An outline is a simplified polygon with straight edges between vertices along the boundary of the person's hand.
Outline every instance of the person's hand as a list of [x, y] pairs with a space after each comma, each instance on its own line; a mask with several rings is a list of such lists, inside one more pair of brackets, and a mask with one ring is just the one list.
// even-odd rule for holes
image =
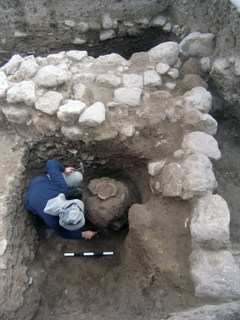
[[82, 238], [86, 240], [89, 240], [93, 238], [91, 237], [94, 237], [97, 233], [98, 232], [90, 231], [83, 231], [82, 234]]
[[74, 167], [66, 167], [65, 170], [66, 175], [68, 176], [75, 171]]

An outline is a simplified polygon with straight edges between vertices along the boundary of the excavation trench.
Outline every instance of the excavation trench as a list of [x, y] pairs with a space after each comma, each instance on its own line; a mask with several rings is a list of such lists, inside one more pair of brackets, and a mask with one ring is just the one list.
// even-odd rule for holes
[[[202, 129], [189, 127], [182, 122], [183, 110], [183, 93], [191, 88], [190, 81], [183, 89], [183, 76], [193, 72], [188, 70], [189, 66], [182, 72], [179, 64], [175, 69], [179, 68], [179, 79], [166, 74], [162, 75], [162, 84], [140, 84], [136, 91], [141, 90], [141, 102], [129, 107], [125, 101], [116, 103], [113, 99], [114, 87], [107, 82], [108, 87], [101, 86], [91, 79], [86, 85], [86, 94], [83, 98], [88, 106], [97, 101], [102, 101], [107, 107], [106, 121], [98, 127], [87, 129], [85, 133], [67, 130], [55, 114], [46, 114], [38, 110], [31, 111], [32, 121], [26, 125], [13, 123], [12, 128], [4, 117], [1, 123], [1, 143], [2, 153], [1, 170], [4, 174], [1, 189], [7, 214], [5, 223], [10, 226], [6, 237], [10, 240], [6, 252], [8, 258], [6, 266], [0, 261], [1, 268], [5, 270], [4, 283], [8, 289], [9, 300], [5, 297], [5, 314], [9, 313], [9, 319], [49, 320], [102, 319], [138, 320], [167, 318], [170, 313], [219, 302], [209, 297], [195, 298], [195, 286], [190, 271], [189, 257], [192, 251], [192, 241], [189, 227], [193, 208], [196, 203], [195, 194], [186, 200], [181, 199], [182, 195], [178, 191], [163, 196], [163, 190], [158, 189], [162, 171], [152, 176], [149, 172], [149, 162], [156, 160], [178, 168], [184, 161], [179, 152], [175, 157], [175, 152], [181, 150], [184, 134]], [[92, 241], [62, 239], [53, 232], [36, 216], [26, 211], [23, 202], [30, 179], [46, 171], [46, 163], [47, 159], [54, 159], [66, 166], [79, 167], [79, 163], [83, 162], [85, 170], [82, 186], [83, 194], [87, 194], [89, 182], [93, 179], [107, 177], [130, 184], [135, 200], [127, 210], [128, 222], [118, 230], [101, 230]], [[155, 70], [155, 64], [147, 56], [146, 51], [164, 41], [178, 41], [176, 35], [165, 32], [160, 28], [149, 28], [132, 37], [119, 37], [101, 42], [96, 46], [95, 32], [88, 33], [92, 37], [87, 44], [78, 46], [60, 40], [38, 48], [38, 44], [34, 46], [30, 39], [21, 40], [18, 50], [24, 56], [30, 54], [46, 56], [65, 50], [87, 50], [89, 55], [78, 70], [79, 64], [65, 56], [63, 62], [60, 55], [48, 58], [65, 68], [65, 61], [71, 66], [73, 73], [89, 72], [94, 57], [114, 52], [131, 61], [113, 64], [111, 59], [102, 67], [100, 62], [90, 70], [93, 74], [133, 75], [135, 84], [145, 71]], [[114, 251], [114, 256], [78, 257], [64, 257], [64, 252], [90, 252]], [[53, 87], [61, 93], [65, 100], [72, 99], [74, 82]], [[217, 169], [218, 177], [223, 185], [222, 173], [227, 165], [227, 160], [223, 169], [220, 165]], [[94, 224], [87, 222], [87, 227], [95, 228]], [[203, 78], [208, 82], [208, 74], [204, 73]], [[188, 60], [181, 55], [183, 65]], [[38, 98], [48, 90], [44, 88]], [[200, 79], [197, 85], [201, 87], [202, 83]], [[176, 81], [176, 88], [170, 86]], [[196, 197], [202, 195], [197, 190]], [[18, 297], [18, 302], [14, 301], [14, 296]], [[11, 285], [6, 284], [10, 278]], [[7, 60], [6, 55], [1, 59]], [[219, 132], [218, 137], [224, 136]], [[193, 67], [192, 61], [188, 64]]]

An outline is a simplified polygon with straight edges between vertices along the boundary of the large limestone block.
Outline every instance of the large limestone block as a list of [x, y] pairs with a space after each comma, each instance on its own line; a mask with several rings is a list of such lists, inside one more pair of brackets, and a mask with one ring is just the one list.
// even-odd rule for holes
[[35, 93], [35, 86], [34, 82], [30, 81], [22, 81], [22, 82], [14, 84], [7, 92], [7, 102], [10, 103], [18, 103], [22, 102], [26, 104], [27, 105], [32, 105], [34, 104], [36, 100]]
[[206, 90], [205, 88], [201, 87], [195, 87], [189, 91], [185, 92], [183, 96], [184, 98], [184, 111], [187, 112], [193, 109], [198, 110], [202, 112], [208, 113], [210, 110], [212, 106], [212, 97], [211, 93]]
[[187, 56], [202, 57], [206, 57], [212, 55], [214, 46], [214, 34], [210, 33], [207, 33], [203, 34], [199, 32], [193, 32], [184, 38], [179, 45], [180, 51], [183, 55]]
[[95, 127], [99, 125], [105, 121], [105, 108], [104, 104], [100, 102], [97, 102], [95, 103], [83, 111], [79, 118], [79, 123], [88, 126]]
[[53, 53], [55, 54], [49, 54], [47, 57], [44, 65], [57, 65], [67, 62], [68, 59], [67, 58], [65, 51], [61, 51], [63, 52]]
[[132, 193], [130, 188], [127, 183], [124, 183], [111, 178], [103, 177], [99, 179], [95, 179], [91, 180], [84, 195], [84, 201], [86, 208], [86, 216], [97, 228], [104, 229], [109, 228], [117, 230], [127, 223], [127, 209], [136, 201], [135, 197]]
[[116, 66], [124, 64], [128, 63], [127, 62], [127, 60], [118, 54], [114, 53], [110, 53], [112, 54], [104, 55], [100, 56], [93, 61], [93, 64], [96, 66], [102, 66], [100, 67], [109, 66]]
[[9, 106], [5, 106], [7, 107], [2, 107], [2, 111], [5, 116], [9, 122], [12, 122], [18, 124], [26, 124], [31, 118], [31, 116], [27, 109], [28, 108], [21, 107]]
[[73, 61], [78, 62], [82, 60], [82, 59], [88, 55], [87, 51], [80, 51], [76, 50], [73, 50], [66, 52], [67, 57], [71, 59]]
[[4, 72], [0, 71], [0, 98], [4, 97], [6, 93], [6, 92], [10, 85], [8, 83], [7, 78]]
[[47, 116], [34, 116], [33, 119], [33, 123], [38, 132], [45, 136], [57, 136], [57, 132], [60, 130], [60, 126], [59, 123], [52, 121], [52, 119]]
[[177, 163], [172, 163], [170, 164], [165, 166], [163, 169], [161, 180], [162, 188], [163, 195], [166, 196], [172, 197], [181, 196], [182, 190], [182, 183], [183, 171], [181, 166]]
[[137, 87], [142, 88], [143, 86], [143, 79], [142, 75], [136, 74], [123, 74], [122, 77], [122, 82], [124, 87]]
[[214, 251], [212, 250], [202, 250], [194, 250], [190, 256], [190, 260], [191, 272], [193, 279], [195, 283], [195, 295], [198, 297], [209, 297], [217, 299], [240, 299], [240, 271], [232, 255], [229, 251], [225, 250]]
[[59, 93], [55, 91], [49, 91], [43, 96], [35, 103], [35, 108], [42, 111], [43, 112], [48, 114], [51, 115], [55, 114], [59, 107], [61, 102], [62, 102], [63, 98], [62, 94]]
[[128, 87], [124, 87], [126, 88], [119, 88], [114, 91], [114, 96], [115, 100], [119, 103], [126, 104], [130, 106], [138, 106], [140, 103], [142, 91], [140, 88]]
[[190, 199], [194, 196], [204, 195], [208, 193], [212, 193], [212, 191], [218, 186], [216, 179], [212, 170], [212, 164], [207, 156], [199, 154], [194, 154], [187, 157], [183, 162], [181, 166], [183, 170], [182, 183], [183, 189], [181, 197], [184, 199]]
[[211, 159], [218, 160], [221, 158], [221, 153], [218, 147], [218, 144], [216, 140], [210, 135], [203, 132], [201, 132], [195, 131], [197, 132], [192, 132], [184, 136], [182, 144], [182, 149], [185, 150], [189, 149], [190, 150], [194, 153], [198, 153], [203, 154], [207, 156]]
[[201, 198], [198, 200], [193, 210], [190, 228], [194, 246], [195, 245], [201, 245], [209, 248], [216, 249], [227, 247], [229, 244], [229, 230], [230, 214], [227, 203], [221, 196], [217, 195], [210, 195]]
[[20, 66], [16, 73], [14, 74], [14, 78], [18, 80], [30, 79], [31, 78], [37, 73], [39, 66], [34, 56], [30, 56], [23, 59], [25, 60], [22, 61]]
[[56, 66], [52, 65], [48, 65], [41, 68], [38, 72], [35, 79], [36, 83], [40, 86], [41, 86], [49, 88], [57, 86], [63, 84], [69, 80], [71, 75], [71, 73]]
[[177, 42], [173, 42], [169, 41], [171, 42], [167, 42], [160, 44], [149, 50], [149, 54], [151, 59], [152, 60], [159, 63], [159, 62], [168, 64], [169, 66], [173, 66], [177, 59], [179, 54], [179, 45]]
[[161, 86], [162, 82], [161, 75], [160, 77], [159, 73], [154, 70], [148, 70], [144, 72], [144, 78], [143, 76], [144, 81], [144, 85], [148, 87], [156, 87]]
[[80, 101], [76, 100], [69, 100], [67, 103], [59, 107], [57, 114], [57, 116], [61, 121], [70, 123], [70, 124], [77, 120], [82, 111], [85, 109], [86, 105], [86, 104]]
[[19, 55], [14, 55], [4, 66], [0, 68], [0, 70], [5, 72], [7, 75], [11, 75], [15, 73], [18, 69], [20, 65], [23, 60], [23, 58]]
[[122, 81], [120, 77], [113, 74], [107, 73], [109, 74], [102, 74], [98, 75], [96, 79], [96, 83], [100, 86], [108, 88], [115, 88], [121, 86]]
[[211, 135], [215, 135], [217, 131], [218, 124], [217, 122], [211, 115], [203, 113], [197, 110], [190, 110], [189, 112], [185, 113], [182, 119], [182, 127], [187, 130], [193, 131], [195, 130], [204, 132]]

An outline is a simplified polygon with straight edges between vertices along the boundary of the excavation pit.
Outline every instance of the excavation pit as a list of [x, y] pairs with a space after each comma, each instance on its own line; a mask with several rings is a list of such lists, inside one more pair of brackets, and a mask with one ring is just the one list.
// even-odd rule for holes
[[[172, 19], [167, 17], [168, 26], [158, 36], [166, 35], [167, 29], [175, 30], [175, 36], [168, 32], [168, 43], [153, 43], [153, 48], [144, 47], [144, 51], [127, 56], [128, 49], [122, 46], [123, 56], [115, 53], [100, 56], [90, 42], [83, 46], [66, 46], [67, 50], [38, 57], [26, 55], [26, 47], [23, 56], [17, 56], [1, 69], [2, 89], [1, 122], [1, 170], [4, 174], [1, 188], [2, 206], [1, 225], [8, 227], [2, 229], [0, 265], [3, 272], [1, 287], [9, 294], [1, 297], [3, 319], [83, 319], [156, 319], [177, 312], [211, 303], [216, 304], [239, 298], [239, 270], [229, 249], [229, 212], [225, 201], [216, 194], [217, 183], [214, 176], [211, 162], [219, 159], [221, 155], [214, 137], [218, 125], [209, 113], [212, 106], [212, 96], [208, 89], [209, 74], [216, 72], [209, 57], [203, 54], [207, 49], [208, 55], [213, 54], [213, 38], [211, 33], [192, 33], [185, 38], [186, 29], [172, 25]], [[55, 159], [67, 166], [79, 167], [79, 162], [83, 162], [85, 167], [83, 189], [85, 190], [92, 179], [107, 177], [121, 181], [130, 181], [136, 193], [136, 199], [128, 209], [128, 222], [117, 231], [100, 232], [97, 237], [89, 241], [63, 240], [49, 229], [37, 218], [24, 210], [23, 201], [29, 181], [33, 177], [45, 171], [45, 164], [48, 159]], [[114, 256], [98, 257], [64, 257], [64, 252], [79, 252], [84, 251], [114, 251]], [[104, 40], [98, 50], [105, 46], [103, 53], [113, 52], [109, 48], [120, 43], [120, 39]], [[129, 37], [132, 47], [143, 48], [139, 45], [139, 38]], [[148, 29], [146, 45], [151, 44], [152, 26]], [[137, 32], [131, 29], [131, 22], [124, 22], [128, 33]], [[229, 273], [221, 268], [221, 261], [225, 262]], [[205, 212], [214, 217], [212, 222]], [[70, 29], [73, 23], [65, 21]], [[209, 219], [205, 225], [201, 219]], [[199, 47], [195, 47], [196, 36]]]

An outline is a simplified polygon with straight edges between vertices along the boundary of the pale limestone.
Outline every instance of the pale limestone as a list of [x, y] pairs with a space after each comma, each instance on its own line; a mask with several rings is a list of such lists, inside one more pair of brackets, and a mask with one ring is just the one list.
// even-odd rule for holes
[[177, 163], [172, 163], [168, 165], [167, 165], [163, 168], [161, 180], [162, 188], [163, 195], [166, 196], [173, 197], [180, 196], [182, 192], [182, 181], [183, 171], [181, 165]]
[[157, 72], [161, 75], [165, 74], [169, 71], [170, 67], [168, 64], [164, 63], [161, 63], [161, 62], [157, 64], [156, 68]]
[[194, 153], [198, 153], [203, 154], [207, 156], [211, 159], [218, 160], [221, 158], [221, 153], [218, 147], [218, 143], [217, 142], [212, 136], [208, 134], [203, 132], [196, 131], [187, 134], [184, 136], [182, 144], [182, 150], [189, 149]]
[[63, 84], [69, 80], [71, 76], [71, 73], [56, 66], [52, 65], [47, 65], [49, 66], [42, 67], [38, 72], [35, 79], [36, 83], [40, 86], [42, 86], [48, 88], [54, 87]]
[[106, 74], [102, 74], [98, 75], [96, 79], [96, 83], [100, 86], [102, 86], [108, 88], [116, 88], [120, 86], [122, 82], [121, 77], [117, 76], [113, 74], [108, 73]]
[[8, 106], [4, 106], [3, 108], [2, 106], [2, 111], [5, 116], [9, 122], [11, 122], [22, 125], [25, 124], [29, 123], [28, 122], [31, 118], [30, 113], [29, 113], [27, 108], [22, 107]]
[[80, 100], [84, 97], [86, 89], [86, 86], [84, 84], [80, 83], [76, 84], [73, 87], [73, 93], [74, 97], [76, 100]]
[[218, 124], [217, 122], [211, 115], [203, 113], [197, 110], [190, 110], [189, 112], [185, 113], [182, 119], [182, 127], [185, 129], [192, 131], [196, 130], [198, 131], [202, 131], [206, 133], [211, 135], [215, 135], [217, 131]]
[[212, 105], [212, 97], [211, 93], [206, 90], [205, 88], [201, 87], [196, 87], [187, 92], [183, 95], [184, 99], [184, 106], [185, 112], [189, 112], [188, 111], [193, 109], [198, 110], [202, 112], [208, 113], [211, 109]]
[[166, 162], [166, 159], [162, 159], [158, 161], [152, 161], [149, 163], [148, 164], [148, 171], [149, 175], [154, 176], [160, 173], [160, 172], [164, 166]]
[[229, 251], [225, 250], [214, 251], [212, 250], [202, 250], [198, 249], [193, 251], [190, 257], [191, 274], [195, 283], [195, 295], [198, 297], [209, 297], [217, 299], [240, 299], [240, 289], [239, 285], [240, 281], [240, 271], [232, 255]]
[[229, 232], [230, 214], [228, 206], [225, 200], [221, 196], [214, 194], [216, 195], [211, 195], [200, 198], [195, 205], [193, 210], [190, 228], [194, 246], [195, 245], [201, 245], [205, 247], [217, 250], [228, 246], [230, 242], [229, 239]]
[[2, 71], [0, 71], [0, 98], [4, 97], [7, 91], [7, 90], [9, 87], [10, 86], [7, 80], [7, 78], [4, 72]]
[[114, 96], [115, 100], [119, 103], [126, 104], [130, 106], [137, 106], [140, 104], [142, 91], [140, 88], [128, 87], [124, 87], [126, 88], [119, 88], [114, 91]]
[[54, 91], [48, 91], [45, 95], [40, 98], [35, 104], [35, 108], [39, 110], [50, 115], [52, 115], [56, 113], [63, 99], [63, 97], [61, 93]]
[[144, 85], [148, 87], [148, 86], [150, 87], [161, 86], [162, 82], [161, 75], [160, 77], [159, 73], [154, 70], [148, 70], [144, 72]]
[[19, 55], [14, 55], [5, 65], [0, 68], [0, 71], [4, 71], [7, 75], [11, 75], [15, 73], [18, 69], [20, 65], [23, 60], [23, 58]]
[[86, 104], [80, 101], [76, 100], [69, 100], [67, 103], [59, 107], [57, 114], [58, 119], [64, 122], [68, 122], [70, 124], [75, 120], [77, 120], [79, 116], [85, 108], [86, 106]]
[[67, 52], [66, 53], [67, 57], [73, 61], [78, 62], [82, 60], [82, 59], [88, 55], [87, 51], [80, 51], [76, 50], [72, 50]]
[[122, 77], [122, 82], [124, 87], [137, 87], [142, 88], [143, 86], [143, 79], [142, 75], [136, 74], [123, 74]]
[[35, 83], [31, 81], [26, 81], [24, 80], [19, 83], [15, 83], [12, 87], [11, 86], [7, 92], [7, 102], [11, 104], [12, 103], [17, 103], [22, 102], [26, 104], [27, 105], [32, 105], [34, 104], [36, 100], [35, 91]]
[[214, 46], [214, 34], [210, 33], [206, 33], [195, 32], [191, 33], [183, 39], [179, 45], [180, 51], [183, 55], [188, 56], [202, 57], [206, 57], [212, 55]]
[[151, 59], [152, 60], [156, 62], [160, 62], [168, 64], [170, 66], [174, 65], [178, 57], [179, 53], [179, 46], [177, 42], [173, 42], [169, 41], [158, 45], [148, 51]]
[[95, 103], [83, 111], [83, 112], [80, 116], [78, 121], [81, 124], [92, 127], [95, 127], [101, 124], [105, 121], [105, 108], [104, 104], [100, 102], [97, 102]]

